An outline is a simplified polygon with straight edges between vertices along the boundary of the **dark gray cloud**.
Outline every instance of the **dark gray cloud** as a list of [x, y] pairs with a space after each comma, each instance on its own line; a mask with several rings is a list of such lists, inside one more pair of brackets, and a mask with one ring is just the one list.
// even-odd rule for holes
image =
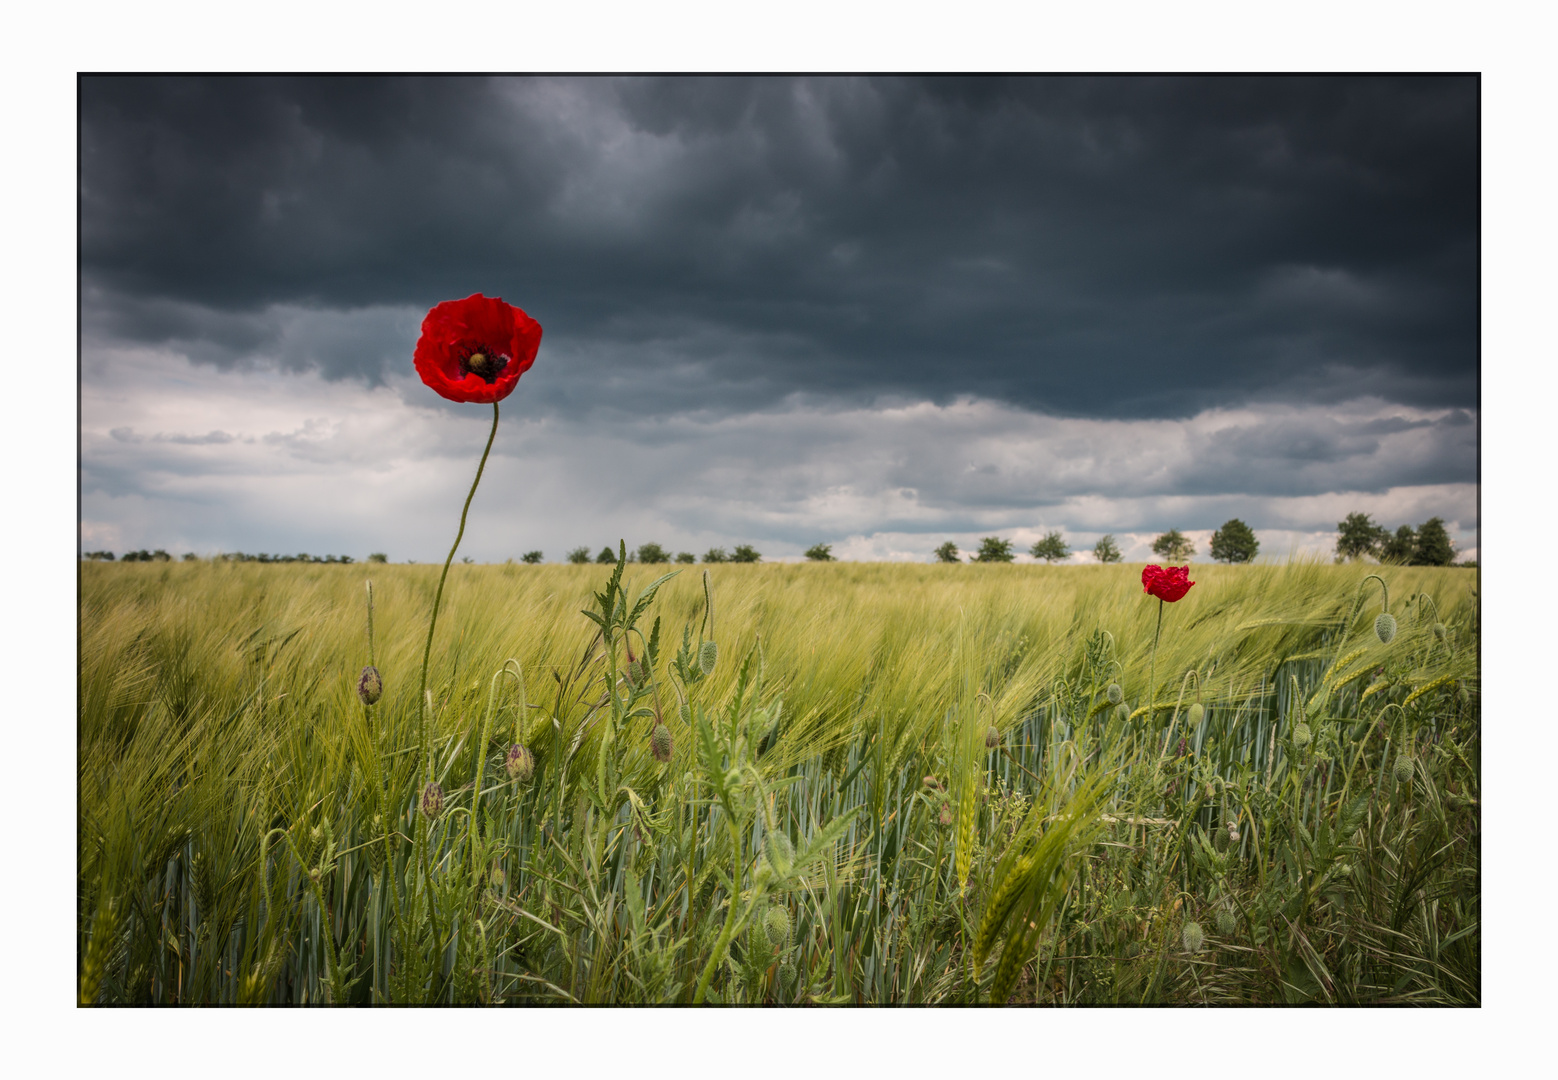
[[[89, 77], [81, 81], [83, 319], [94, 340], [169, 345], [195, 360], [225, 367], [260, 363], [377, 383], [408, 360], [419, 313], [437, 301], [482, 290], [522, 305], [547, 328], [541, 358], [558, 376], [528, 390], [541, 410], [576, 416], [601, 406], [721, 414], [771, 406], [798, 392], [823, 400], [991, 398], [1054, 414], [1105, 417], [1188, 417], [1210, 406], [1256, 400], [1342, 402], [1365, 395], [1425, 408], [1474, 407], [1477, 392], [1478, 90], [1475, 78], [949, 79], [429, 79]], [[1369, 433], [1352, 430], [1227, 448], [1230, 460], [1256, 462], [1266, 453], [1324, 465]], [[1455, 482], [1468, 470], [1440, 454], [1417, 461], [1412, 482]]]

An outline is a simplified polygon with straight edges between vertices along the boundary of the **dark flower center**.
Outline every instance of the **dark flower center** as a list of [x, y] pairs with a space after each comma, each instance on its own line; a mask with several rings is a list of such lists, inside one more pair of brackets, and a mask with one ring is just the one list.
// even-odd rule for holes
[[509, 363], [509, 359], [500, 353], [485, 347], [479, 346], [461, 359], [460, 366], [462, 373], [474, 373], [489, 384], [494, 383], [499, 375]]

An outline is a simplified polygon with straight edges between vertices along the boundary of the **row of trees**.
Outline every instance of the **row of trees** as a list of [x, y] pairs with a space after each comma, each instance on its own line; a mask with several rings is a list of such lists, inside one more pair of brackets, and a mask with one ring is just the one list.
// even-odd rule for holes
[[[1259, 549], [1259, 543], [1251, 529], [1239, 519], [1231, 519], [1212, 535], [1209, 552], [1215, 560], [1231, 563], [1244, 563], [1253, 560]], [[1171, 563], [1187, 563], [1194, 553], [1194, 544], [1175, 528], [1158, 536], [1151, 545], [1153, 552]], [[1052, 530], [1030, 548], [1030, 555], [1051, 564], [1069, 559], [1072, 552], [1060, 530]], [[1012, 562], [1015, 557], [1011, 541], [997, 537], [983, 537], [972, 562]], [[1093, 546], [1092, 553], [1100, 563], [1122, 562], [1122, 555], [1113, 534], [1106, 534]], [[953, 563], [962, 561], [961, 553], [954, 542], [948, 540], [932, 553], [938, 562]]]
[[[628, 552], [628, 561], [646, 564], [661, 564], [673, 562], [680, 564], [693, 564], [699, 561], [693, 553], [683, 551], [673, 555], [659, 543], [648, 542]], [[755, 563], [761, 561], [761, 555], [751, 544], [736, 545], [731, 553], [720, 547], [710, 548], [700, 560], [705, 563]], [[616, 564], [618, 551], [607, 545], [592, 560], [589, 547], [581, 546], [567, 552], [566, 559], [571, 564]], [[543, 562], [543, 552], [533, 550], [522, 557], [523, 562], [533, 564]]]
[[[305, 553], [293, 555], [249, 554], [241, 552], [214, 555], [214, 561], [276, 563], [352, 564], [355, 560], [351, 556], [343, 555], [316, 556]], [[162, 548], [149, 552], [143, 549], [124, 553], [117, 561], [126, 562], [166, 562], [172, 560], [172, 556]], [[83, 558], [94, 561], [115, 561], [114, 552], [106, 551], [85, 552]], [[201, 557], [192, 551], [182, 555], [182, 561], [198, 561]], [[369, 555], [369, 562], [382, 562], [387, 561], [383, 555]]]
[[1447, 566], [1454, 562], [1456, 552], [1442, 519], [1436, 516], [1416, 528], [1403, 524], [1394, 531], [1373, 522], [1369, 514], [1351, 513], [1338, 525], [1337, 560], [1352, 559], [1369, 556], [1384, 562], [1425, 566]]
[[[1351, 513], [1338, 526], [1337, 559], [1365, 557], [1408, 565], [1445, 566], [1453, 563], [1456, 553], [1442, 519], [1434, 516], [1416, 528], [1403, 524], [1393, 532], [1362, 513]], [[1224, 523], [1211, 537], [1208, 553], [1217, 561], [1234, 564], [1252, 562], [1260, 547], [1252, 529], [1237, 517]], [[1176, 528], [1156, 536], [1150, 550], [1170, 564], [1186, 564], [1195, 553], [1195, 545]], [[272, 563], [353, 563], [352, 556], [274, 555], [237, 552], [215, 556], [224, 561]], [[693, 564], [699, 561], [690, 551], [672, 554], [659, 543], [648, 542], [629, 552], [629, 561], [648, 564], [670, 563]], [[1051, 530], [1030, 548], [1029, 555], [1051, 564], [1069, 559], [1072, 552], [1060, 530]], [[983, 538], [971, 561], [989, 563], [1011, 563], [1015, 557], [1011, 541], [992, 536]], [[740, 544], [728, 553], [720, 546], [706, 551], [702, 563], [757, 563], [762, 556], [751, 544]], [[618, 554], [609, 544], [593, 557], [584, 545], [567, 552], [567, 562], [575, 564], [615, 564]], [[1113, 535], [1105, 534], [1092, 548], [1093, 555], [1101, 563], [1119, 563], [1123, 558]], [[125, 552], [119, 561], [170, 561], [172, 556], [162, 549]], [[949, 540], [934, 550], [933, 557], [944, 564], [962, 562], [962, 552]], [[808, 561], [834, 562], [830, 544], [818, 544], [804, 552]], [[526, 551], [520, 561], [537, 565], [545, 559], [542, 550]], [[115, 561], [111, 551], [85, 552], [87, 560]], [[369, 554], [369, 563], [386, 563], [385, 553]], [[193, 552], [183, 555], [185, 561], [199, 559]]]

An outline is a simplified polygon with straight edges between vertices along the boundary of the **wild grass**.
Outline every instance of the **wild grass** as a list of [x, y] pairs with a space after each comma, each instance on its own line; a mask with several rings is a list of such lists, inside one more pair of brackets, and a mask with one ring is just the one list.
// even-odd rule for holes
[[[1475, 571], [1298, 563], [1195, 569], [1191, 594], [1167, 608], [1154, 655], [1157, 609], [1132, 566], [721, 565], [712, 569], [712, 627], [700, 567], [670, 578], [633, 617], [641, 591], [665, 568], [626, 565], [619, 596], [600, 566], [454, 566], [431, 653], [425, 758], [416, 685], [438, 567], [193, 563], [80, 567], [78, 973], [82, 1003], [1360, 1003], [1477, 1004], [1480, 994], [1478, 637]], [[383, 699], [367, 707], [355, 693], [359, 671], [372, 661], [383, 674]], [[1371, 572], [1384, 578], [1399, 631], [1387, 645], [1373, 631], [1383, 596]], [[534, 775], [515, 778], [504, 767], [512, 744], [533, 752]], [[436, 818], [417, 810], [429, 768], [444, 797]], [[669, 764], [651, 754], [650, 731], [662, 719], [674, 744]], [[702, 676], [698, 644], [715, 641], [718, 661]], [[650, 668], [628, 677], [628, 651]]]

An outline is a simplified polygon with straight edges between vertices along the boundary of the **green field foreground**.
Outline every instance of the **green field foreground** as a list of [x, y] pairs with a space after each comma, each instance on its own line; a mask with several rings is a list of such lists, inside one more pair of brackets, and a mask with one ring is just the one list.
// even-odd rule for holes
[[[432, 646], [425, 714], [417, 688], [438, 566], [83, 563], [80, 570], [78, 968], [81, 1003], [1040, 1003], [1479, 1003], [1480, 992], [1480, 746], [1476, 570], [1295, 563], [1193, 567], [1194, 589], [1163, 609], [1140, 589], [1140, 566], [823, 564], [711, 566], [686, 568], [640, 604], [641, 590], [673, 567], [607, 566], [454, 566]], [[370, 707], [357, 697], [358, 673], [372, 661], [383, 675], [383, 697]], [[1375, 633], [1383, 597], [1375, 572], [1388, 583], [1394, 637]], [[668, 763], [652, 754], [651, 729], [662, 719], [672, 744]]]

